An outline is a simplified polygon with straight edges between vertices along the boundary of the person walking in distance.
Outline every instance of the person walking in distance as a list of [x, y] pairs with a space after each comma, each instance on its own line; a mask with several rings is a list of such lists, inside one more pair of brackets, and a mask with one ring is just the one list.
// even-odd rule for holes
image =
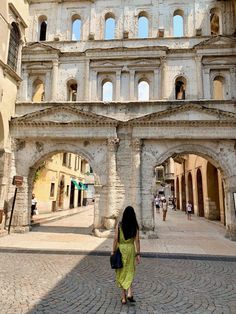
[[32, 217], [33, 216], [36, 209], [37, 201], [36, 197], [35, 199], [35, 194], [32, 194], [31, 207], [31, 219]]
[[162, 204], [163, 217], [163, 221], [167, 220], [166, 219], [167, 211], [167, 204], [166, 199], [163, 199]]
[[132, 283], [134, 278], [135, 272], [135, 261], [138, 265], [140, 262], [140, 246], [139, 231], [139, 227], [133, 207], [129, 206], [124, 209], [122, 220], [116, 227], [115, 231], [115, 235], [113, 243], [113, 250], [111, 254], [114, 254], [115, 250], [119, 247], [122, 257], [123, 267], [119, 269], [116, 269], [116, 283], [118, 287], [122, 289], [121, 303], [126, 305], [127, 301], [132, 303], [136, 302], [133, 296], [132, 287]]
[[154, 200], [157, 213], [160, 213], [160, 197], [159, 199], [158, 194], [155, 198], [155, 200]]
[[186, 206], [187, 218], [189, 220], [191, 220], [192, 206], [191, 202], [187, 202]]

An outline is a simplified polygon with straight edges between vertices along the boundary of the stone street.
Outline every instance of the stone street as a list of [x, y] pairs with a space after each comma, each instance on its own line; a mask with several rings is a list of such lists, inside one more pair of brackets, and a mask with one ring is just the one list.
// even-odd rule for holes
[[183, 313], [208, 314], [212, 313], [219, 314], [236, 313], [236, 258], [215, 259], [167, 258], [142, 258], [142, 262], [137, 268], [136, 278], [134, 284], [134, 294], [137, 301], [135, 305], [121, 305], [119, 289], [115, 287], [114, 278], [114, 272], [110, 268], [108, 256], [100, 256], [72, 254], [47, 254], [19, 252], [0, 252], [0, 274], [1, 288], [0, 301], [2, 314], [25, 313], [31, 314], [36, 313], [112, 313], [164, 313], [169, 314]]
[[32, 232], [25, 234], [14, 234], [0, 238], [0, 272], [1, 292], [0, 296], [1, 314], [22, 313], [28, 314], [39, 313], [129, 313], [204, 314], [212, 313], [219, 314], [236, 314], [236, 243], [224, 238], [224, 226], [193, 216], [193, 221], [187, 221], [185, 213], [168, 210], [167, 222], [162, 222], [161, 215], [156, 217], [158, 234], [158, 239], [141, 239], [142, 263], [138, 265], [134, 285], [134, 295], [137, 301], [135, 306], [129, 304], [122, 306], [120, 300], [120, 290], [115, 286], [114, 271], [110, 269], [109, 260], [109, 253], [111, 249], [112, 239], [97, 238], [90, 235], [93, 216], [93, 207], [83, 208], [75, 215], [34, 227]]

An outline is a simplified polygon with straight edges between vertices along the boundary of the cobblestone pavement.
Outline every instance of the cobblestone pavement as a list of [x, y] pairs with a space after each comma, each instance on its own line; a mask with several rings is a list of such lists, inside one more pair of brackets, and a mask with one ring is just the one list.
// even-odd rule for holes
[[134, 284], [134, 295], [137, 301], [135, 305], [127, 304], [121, 306], [119, 289], [115, 287], [114, 272], [110, 269], [108, 256], [103, 256], [57, 253], [39, 253], [16, 251], [8, 252], [0, 249], [0, 314], [37, 313], [70, 313], [142, 313], [175, 314], [179, 313], [218, 314], [236, 313], [236, 258], [194, 258], [142, 258], [141, 264], [137, 266], [137, 271]]

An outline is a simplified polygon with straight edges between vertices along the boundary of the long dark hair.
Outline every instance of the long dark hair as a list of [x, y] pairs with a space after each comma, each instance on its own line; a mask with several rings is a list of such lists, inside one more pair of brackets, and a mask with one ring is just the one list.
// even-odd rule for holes
[[125, 240], [135, 237], [137, 233], [137, 230], [139, 230], [139, 226], [137, 221], [135, 212], [133, 208], [134, 207], [129, 206], [127, 207], [126, 207], [123, 213], [123, 215], [121, 223], [122, 230], [125, 238]]

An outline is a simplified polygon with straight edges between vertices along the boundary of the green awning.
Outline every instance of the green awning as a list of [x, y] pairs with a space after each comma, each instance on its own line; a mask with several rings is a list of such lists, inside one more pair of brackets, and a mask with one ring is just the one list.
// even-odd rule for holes
[[78, 190], [87, 190], [88, 188], [89, 187], [81, 182], [78, 182], [78, 183], [74, 180], [73, 179], [71, 180], [72, 182]]

